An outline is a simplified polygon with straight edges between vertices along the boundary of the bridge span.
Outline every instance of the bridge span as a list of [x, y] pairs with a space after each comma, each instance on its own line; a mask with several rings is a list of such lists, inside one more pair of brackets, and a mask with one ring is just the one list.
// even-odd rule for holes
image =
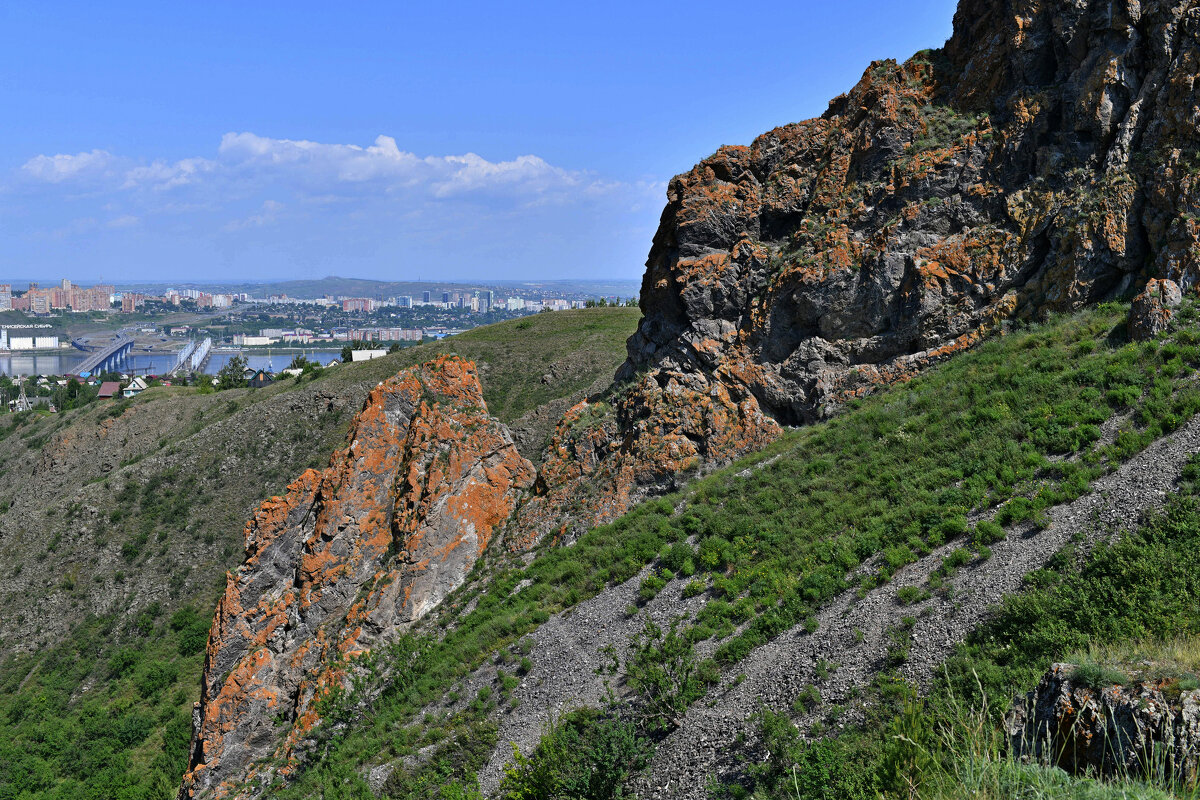
[[121, 335], [106, 346], [92, 353], [76, 367], [76, 373], [81, 375], [114, 371], [121, 365], [125, 363], [134, 344], [134, 338]]

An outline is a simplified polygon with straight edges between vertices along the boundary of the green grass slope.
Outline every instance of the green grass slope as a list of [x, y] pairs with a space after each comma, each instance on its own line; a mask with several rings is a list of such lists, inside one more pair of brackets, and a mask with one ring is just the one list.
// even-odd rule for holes
[[[452, 715], [421, 717], [429, 703], [447, 695], [475, 668], [497, 656], [519, 664], [520, 638], [550, 617], [655, 564], [655, 573], [641, 585], [642, 600], [651, 599], [670, 577], [688, 577], [688, 592], [708, 599], [699, 617], [675, 633], [651, 636], [627, 676], [643, 690], [643, 702], [628, 711], [654, 736], [654, 721], [678, 712], [703, 697], [718, 674], [732, 672], [751, 649], [809, 618], [835, 594], [888, 581], [895, 570], [948, 541], [961, 541], [959, 562], [988, 557], [987, 542], [1004, 532], [995, 525], [969, 526], [969, 512], [995, 508], [1001, 524], [1040, 519], [1045, 509], [1085, 494], [1091, 482], [1200, 411], [1195, 372], [1200, 365], [1200, 342], [1194, 306], [1182, 311], [1183, 328], [1159, 341], [1135, 345], [1124, 339], [1125, 306], [1109, 305], [995, 338], [911, 382], [855, 403], [838, 419], [790, 433], [765, 451], [694, 483], [683, 494], [646, 502], [615, 522], [590, 531], [569, 549], [543, 549], [532, 562], [493, 563], [490, 575], [466, 586], [404, 651], [404, 673], [388, 674], [386, 654], [375, 663], [384, 691], [365, 714], [352, 698], [331, 720], [354, 725], [325, 728], [325, 754], [279, 797], [365, 798], [372, 795], [361, 777], [363, 766], [393, 759], [407, 764], [390, 778], [385, 795], [396, 798], [470, 796], [473, 777], [495, 742], [494, 713], [518, 667], [506, 667], [500, 698], [489, 691]], [[869, 797], [877, 789], [898, 790], [881, 768], [854, 777]], [[691, 649], [706, 638], [717, 641], [713, 658], [692, 662]], [[1031, 660], [1026, 671], [1009, 675], [1003, 693], [1033, 673], [1040, 663]], [[900, 686], [880, 698], [885, 711], [906, 695]], [[763, 796], [794, 796], [781, 782]], [[879, 555], [878, 567], [854, 572], [868, 558]], [[668, 667], [691, 662], [692, 667], [675, 673]]]
[[173, 798], [186, 758], [191, 703], [197, 698], [204, 643], [225, 572], [240, 563], [242, 524], [263, 499], [279, 492], [306, 467], [321, 466], [344, 441], [346, 427], [371, 388], [404, 367], [450, 351], [478, 361], [489, 406], [506, 422], [515, 422], [542, 404], [565, 403], [598, 380], [607, 381], [624, 358], [624, 342], [637, 323], [637, 309], [593, 309], [552, 313], [499, 324], [367, 362], [340, 366], [299, 382], [289, 379], [263, 389], [202, 394], [191, 388], [155, 388], [130, 401], [99, 403], [58, 415], [32, 414], [0, 418], [0, 593], [0, 798]]

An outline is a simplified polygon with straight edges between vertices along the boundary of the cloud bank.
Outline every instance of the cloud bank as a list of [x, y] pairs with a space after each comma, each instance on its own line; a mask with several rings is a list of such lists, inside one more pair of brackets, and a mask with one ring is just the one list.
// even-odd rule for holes
[[[61, 262], [72, 246], [77, 257], [82, 246], [90, 259], [124, 259], [127, 264], [168, 259], [181, 270], [254, 271], [268, 277], [296, 269], [385, 271], [436, 263], [464, 278], [475, 272], [516, 277], [637, 277], [664, 187], [650, 180], [631, 183], [557, 166], [534, 154], [493, 161], [474, 153], [422, 156], [402, 149], [394, 137], [380, 135], [369, 145], [265, 137], [251, 132], [230, 132], [223, 136], [213, 152], [174, 160], [135, 158], [98, 149], [72, 154], [38, 155], [28, 159], [4, 183], [0, 204], [11, 224], [0, 223], [0, 239], [14, 254], [38, 252], [44, 260]], [[98, 268], [115, 275], [114, 267], [100, 262]]]
[[439, 198], [481, 192], [502, 193], [517, 197], [586, 189], [592, 191], [610, 185], [582, 173], [555, 167], [536, 155], [523, 155], [508, 161], [489, 161], [476, 154], [422, 157], [400, 149], [394, 138], [381, 135], [369, 146], [271, 138], [245, 132], [224, 134], [214, 158], [192, 157], [170, 162], [160, 160], [145, 164], [101, 150], [73, 154], [39, 155], [28, 160], [20, 169], [27, 180], [49, 184], [75, 183], [114, 190], [145, 190], [164, 191], [203, 184], [259, 186], [275, 182], [295, 187], [359, 193], [365, 188], [385, 193], [415, 191]]

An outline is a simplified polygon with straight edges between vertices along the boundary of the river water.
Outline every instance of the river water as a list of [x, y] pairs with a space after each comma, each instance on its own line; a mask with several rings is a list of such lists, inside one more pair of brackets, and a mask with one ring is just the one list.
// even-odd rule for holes
[[[87, 353], [73, 349], [54, 353], [0, 353], [0, 374], [28, 376], [33, 375], [61, 375], [74, 372], [77, 365], [87, 358]], [[141, 375], [150, 374], [164, 374], [175, 365], [176, 356], [169, 354], [144, 354], [133, 354], [121, 370], [125, 372]], [[250, 368], [257, 369], [270, 367], [275, 371], [287, 368], [296, 353], [254, 354], [242, 354], [246, 356]], [[207, 374], [215, 374], [232, 358], [239, 353], [213, 352], [206, 369]], [[325, 364], [340, 356], [340, 350], [310, 351], [304, 353], [309, 360]]]

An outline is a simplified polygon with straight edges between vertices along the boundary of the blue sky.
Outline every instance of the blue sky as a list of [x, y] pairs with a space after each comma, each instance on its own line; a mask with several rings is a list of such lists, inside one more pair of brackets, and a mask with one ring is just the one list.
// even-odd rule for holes
[[820, 114], [830, 99], [852, 87], [872, 58], [906, 58], [918, 49], [941, 45], [951, 32], [954, 0], [864, 0], [768, 2], [450, 3], [368, 2], [40, 3], [16, 0], [0, 7], [0, 222], [0, 277], [91, 280], [280, 279], [338, 274], [387, 279], [639, 278], [665, 198], [665, 182], [724, 144], [746, 143], [775, 126]]

